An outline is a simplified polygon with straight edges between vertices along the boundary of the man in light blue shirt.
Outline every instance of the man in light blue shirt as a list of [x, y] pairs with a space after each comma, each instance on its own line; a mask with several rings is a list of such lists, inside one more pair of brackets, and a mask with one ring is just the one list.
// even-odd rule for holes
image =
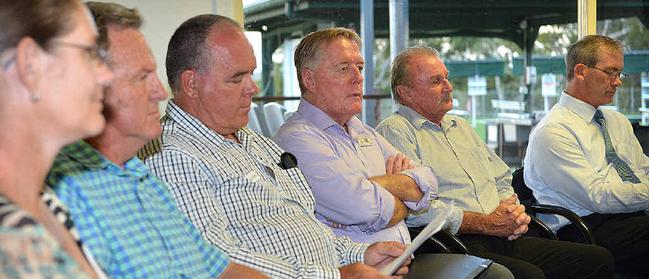
[[387, 118], [377, 126], [377, 131], [408, 157], [434, 170], [438, 180], [438, 198], [430, 204], [429, 212], [409, 218], [416, 219], [429, 218], [433, 214], [453, 202], [455, 206], [446, 229], [464, 241], [472, 254], [491, 259], [508, 267], [517, 278], [540, 278], [544, 276], [551, 278], [610, 277], [612, 272], [612, 256], [604, 249], [594, 246], [521, 236], [526, 232], [530, 218], [525, 214], [523, 206], [518, 204], [511, 185], [511, 173], [509, 167], [485, 145], [483, 141], [465, 120], [460, 117], [446, 114], [452, 109], [452, 86], [448, 78], [448, 72], [436, 50], [424, 46], [405, 49], [394, 59], [392, 73], [392, 88], [399, 105], [399, 111]]
[[[624, 67], [623, 48], [620, 42], [604, 36], [593, 35], [585, 37], [571, 46], [566, 57], [567, 73], [567, 85], [558, 102], [532, 131], [525, 159], [524, 179], [539, 202], [566, 207], [582, 217], [594, 232], [597, 241], [612, 252], [616, 259], [616, 268], [620, 272], [649, 277], [649, 216], [645, 215], [649, 207], [649, 158], [644, 153], [627, 118], [621, 113], [600, 107], [611, 103], [625, 75], [622, 71]], [[548, 216], [543, 219], [564, 239], [577, 239], [577, 228], [563, 218], [556, 216]]]

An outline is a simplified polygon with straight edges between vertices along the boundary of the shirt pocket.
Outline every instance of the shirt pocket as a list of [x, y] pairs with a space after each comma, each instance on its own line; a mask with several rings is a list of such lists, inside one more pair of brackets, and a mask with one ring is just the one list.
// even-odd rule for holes
[[289, 198], [299, 203], [305, 207], [310, 209], [315, 210], [315, 201], [311, 190], [306, 179], [301, 171], [297, 166], [292, 168], [286, 169], [277, 168], [274, 170], [276, 174], [277, 183], [287, 195]]
[[477, 186], [478, 185], [487, 182], [493, 182], [494, 180], [493, 176], [490, 173], [490, 166], [492, 159], [489, 154], [487, 150], [481, 144], [476, 146], [472, 147], [468, 150], [468, 161], [465, 168], [466, 171]]
[[386, 175], [386, 160], [385, 155], [379, 145], [376, 143], [370, 146], [358, 146], [359, 150], [358, 157], [362, 161], [362, 165], [355, 165], [352, 163], [348, 163], [350, 168], [355, 168], [364, 173], [369, 177], [381, 175]]

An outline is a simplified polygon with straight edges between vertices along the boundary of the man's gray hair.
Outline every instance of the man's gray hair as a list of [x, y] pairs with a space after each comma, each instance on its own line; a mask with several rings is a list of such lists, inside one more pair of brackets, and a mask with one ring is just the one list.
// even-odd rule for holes
[[394, 98], [396, 102], [401, 103], [401, 99], [397, 91], [397, 86], [402, 85], [408, 85], [410, 81], [409, 65], [412, 58], [418, 56], [426, 56], [439, 57], [439, 52], [435, 49], [428, 46], [423, 45], [419, 45], [404, 49], [396, 56], [392, 63], [391, 80], [391, 87]]
[[309, 34], [301, 40], [296, 48], [294, 56], [294, 61], [297, 72], [298, 83], [302, 94], [306, 93], [306, 91], [301, 76], [303, 69], [312, 65], [319, 57], [321, 45], [322, 46], [338, 38], [342, 38], [350, 40], [356, 43], [360, 49], [361, 43], [361, 39], [353, 30], [346, 28], [337, 27], [333, 28], [329, 28], [316, 31]]
[[141, 27], [143, 20], [137, 9], [130, 9], [116, 3], [96, 2], [87, 2], [86, 5], [92, 14], [96, 23], [99, 34], [97, 40], [97, 44], [99, 48], [100, 56], [110, 67], [110, 60], [108, 56], [109, 53], [110, 43], [108, 39], [108, 26], [111, 26], [119, 28], [131, 28], [138, 29]]

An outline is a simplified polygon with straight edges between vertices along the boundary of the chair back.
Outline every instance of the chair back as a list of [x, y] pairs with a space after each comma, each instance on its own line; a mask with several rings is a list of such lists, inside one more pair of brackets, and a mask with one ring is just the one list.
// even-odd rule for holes
[[283, 107], [279, 104], [274, 102], [270, 102], [263, 105], [263, 110], [268, 130], [269, 137], [273, 137], [279, 128], [284, 122], [284, 114]]
[[532, 190], [525, 184], [524, 177], [523, 172], [524, 174], [524, 168], [522, 167], [513, 172], [512, 182], [512, 186], [515, 192], [518, 196], [520, 202], [527, 207], [532, 204], [536, 204], [536, 199], [534, 198]]
[[251, 106], [248, 115], [249, 118], [247, 126], [254, 131], [260, 134], [264, 134], [262, 129], [256, 112], [258, 109], [258, 105], [255, 103], [251, 103]]
[[284, 112], [284, 119], [286, 120], [296, 113], [296, 111], [292, 110], [290, 111], [288, 110]]

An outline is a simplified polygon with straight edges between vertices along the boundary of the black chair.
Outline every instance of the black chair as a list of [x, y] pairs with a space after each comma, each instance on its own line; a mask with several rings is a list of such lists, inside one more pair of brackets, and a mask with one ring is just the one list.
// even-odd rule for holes
[[532, 218], [531, 224], [538, 232], [541, 236], [552, 239], [557, 239], [556, 235], [555, 235], [550, 228], [535, 217], [536, 214], [557, 214], [569, 220], [573, 224], [577, 226], [583, 237], [583, 242], [589, 244], [596, 245], [596, 240], [592, 232], [580, 216], [569, 210], [563, 207], [543, 204], [539, 204], [535, 198], [531, 189], [525, 184], [523, 174], [524, 169], [522, 167], [513, 172], [512, 186], [515, 192], [518, 196], [519, 201], [526, 207], [527, 212]]

